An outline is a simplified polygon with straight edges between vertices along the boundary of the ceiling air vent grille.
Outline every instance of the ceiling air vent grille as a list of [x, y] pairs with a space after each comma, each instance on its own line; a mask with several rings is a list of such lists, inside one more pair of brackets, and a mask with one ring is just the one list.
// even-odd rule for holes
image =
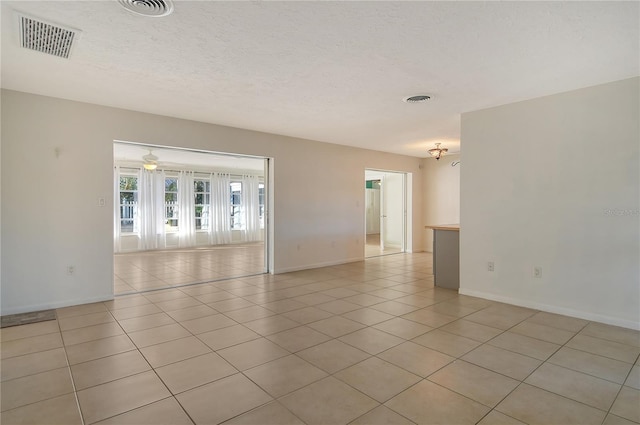
[[78, 32], [74, 30], [49, 23], [24, 15], [18, 15], [19, 20], [20, 42], [21, 47], [27, 48], [59, 57], [68, 59], [72, 46], [74, 40], [77, 36]]
[[118, 0], [122, 7], [129, 11], [139, 15], [150, 17], [162, 17], [167, 16], [173, 12], [173, 3], [169, 0]]

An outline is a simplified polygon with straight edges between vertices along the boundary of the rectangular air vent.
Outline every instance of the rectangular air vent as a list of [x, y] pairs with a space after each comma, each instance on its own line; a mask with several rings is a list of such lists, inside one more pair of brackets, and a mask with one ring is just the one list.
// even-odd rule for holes
[[20, 38], [20, 45], [22, 47], [64, 58], [68, 58], [71, 51], [72, 45], [79, 32], [69, 28], [65, 28], [56, 24], [48, 23], [38, 19], [18, 13]]

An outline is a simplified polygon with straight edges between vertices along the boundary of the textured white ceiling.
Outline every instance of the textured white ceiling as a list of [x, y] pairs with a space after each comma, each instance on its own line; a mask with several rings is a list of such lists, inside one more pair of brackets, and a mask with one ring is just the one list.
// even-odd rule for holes
[[[175, 12], [166, 18], [145, 18], [125, 11], [114, 1], [2, 1], [2, 87], [22, 91], [207, 122], [421, 157], [438, 141], [453, 152], [459, 150], [460, 113], [640, 75], [638, 2], [250, 2], [175, 1]], [[13, 9], [82, 30], [82, 35], [68, 61], [17, 47]], [[405, 104], [402, 99], [413, 94], [430, 94], [433, 100], [422, 104]]]

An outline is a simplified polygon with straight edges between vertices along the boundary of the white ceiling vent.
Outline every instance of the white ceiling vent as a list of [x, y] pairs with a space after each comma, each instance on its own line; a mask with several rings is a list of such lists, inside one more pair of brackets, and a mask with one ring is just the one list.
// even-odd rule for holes
[[126, 9], [136, 14], [151, 17], [161, 17], [169, 15], [173, 12], [173, 5], [171, 0], [118, 0], [119, 3]]
[[55, 24], [46, 22], [40, 19], [17, 13], [19, 28], [20, 46], [26, 48], [68, 59], [73, 45], [74, 40], [78, 38], [80, 31]]

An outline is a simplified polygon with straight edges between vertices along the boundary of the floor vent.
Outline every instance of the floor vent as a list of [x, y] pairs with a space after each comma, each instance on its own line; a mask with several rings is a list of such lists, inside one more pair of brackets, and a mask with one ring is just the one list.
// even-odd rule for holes
[[68, 59], [74, 42], [78, 37], [79, 31], [63, 27], [56, 24], [48, 23], [38, 19], [24, 15], [18, 13], [20, 38], [20, 45], [22, 47], [53, 55], [62, 58]]

